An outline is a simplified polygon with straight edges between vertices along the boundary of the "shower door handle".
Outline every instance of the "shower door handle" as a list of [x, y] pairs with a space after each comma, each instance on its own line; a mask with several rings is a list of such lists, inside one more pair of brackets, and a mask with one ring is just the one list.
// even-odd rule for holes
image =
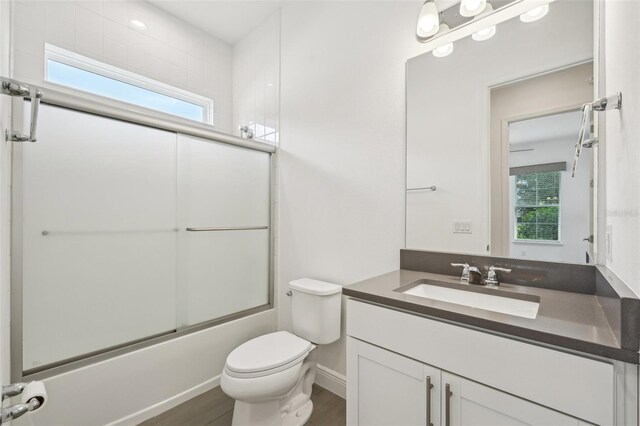
[[249, 226], [245, 227], [187, 227], [185, 230], [189, 232], [210, 232], [231, 231], [254, 230], [262, 230], [269, 229], [269, 226]]

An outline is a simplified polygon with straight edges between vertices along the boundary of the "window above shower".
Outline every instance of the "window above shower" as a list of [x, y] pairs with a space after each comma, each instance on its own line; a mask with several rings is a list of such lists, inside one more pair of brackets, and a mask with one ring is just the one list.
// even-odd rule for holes
[[[238, 129], [245, 127], [253, 133], [253, 140], [274, 145], [279, 144], [280, 38], [280, 15], [278, 2], [269, 2], [270, 6], [250, 8], [236, 2], [192, 2], [187, 9], [181, 1], [81, 1], [71, 0], [41, 1], [12, 1], [12, 30], [13, 78], [60, 92], [87, 88], [75, 86], [79, 79], [73, 81], [75, 89], [49, 82], [44, 71], [49, 69], [47, 50], [51, 46], [56, 46], [74, 54], [116, 69], [116, 76], [104, 73], [101, 65], [95, 77], [89, 73], [97, 71], [75, 62], [57, 60], [67, 73], [80, 73], [85, 77], [99, 78], [102, 83], [115, 83], [102, 77], [133, 84], [127, 90], [147, 89], [144, 95], [151, 95], [159, 103], [170, 103], [170, 112], [179, 107], [183, 116], [198, 117], [195, 125], [213, 125], [215, 131], [239, 137], [249, 137]], [[155, 84], [150, 87], [133, 81], [119, 79], [122, 74], [142, 77], [171, 90], [169, 94], [159, 89]], [[198, 96], [213, 102], [212, 110], [208, 111], [210, 121], [199, 119], [207, 106], [197, 100]], [[34, 22], [43, 22], [46, 16], [46, 30], [33, 31]], [[102, 99], [92, 92], [84, 97], [95, 97], [96, 103]], [[133, 102], [126, 97], [122, 102]], [[175, 96], [176, 92], [187, 97]]]
[[46, 43], [45, 48], [45, 81], [142, 107], [183, 118], [207, 124], [214, 125], [213, 118], [213, 100], [168, 85], [125, 70], [92, 59]]

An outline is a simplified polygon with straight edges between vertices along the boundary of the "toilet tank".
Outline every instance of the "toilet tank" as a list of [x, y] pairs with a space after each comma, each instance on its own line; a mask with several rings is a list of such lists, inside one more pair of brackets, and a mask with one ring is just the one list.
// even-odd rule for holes
[[342, 287], [339, 285], [306, 278], [290, 281], [289, 286], [291, 293], [291, 309], [294, 334], [316, 344], [325, 344], [333, 342], [340, 338], [341, 309], [341, 293]]

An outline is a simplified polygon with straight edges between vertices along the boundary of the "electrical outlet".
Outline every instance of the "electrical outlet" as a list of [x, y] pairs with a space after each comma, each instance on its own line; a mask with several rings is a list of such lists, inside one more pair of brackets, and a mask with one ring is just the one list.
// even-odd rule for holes
[[454, 222], [453, 227], [453, 233], [467, 234], [471, 234], [472, 232], [472, 222]]
[[605, 238], [606, 250], [606, 259], [610, 262], [612, 262], [613, 258], [612, 257], [612, 238], [613, 236], [612, 225], [607, 225], [606, 230]]

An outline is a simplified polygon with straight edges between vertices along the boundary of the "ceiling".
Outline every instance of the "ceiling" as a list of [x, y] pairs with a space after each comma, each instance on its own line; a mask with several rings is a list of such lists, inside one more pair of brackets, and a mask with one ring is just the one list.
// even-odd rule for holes
[[510, 145], [564, 139], [569, 138], [577, 140], [581, 121], [581, 111], [578, 110], [569, 112], [545, 116], [537, 118], [520, 121], [509, 124], [509, 141]]
[[284, 1], [218, 0], [147, 0], [152, 4], [189, 23], [203, 30], [213, 36], [229, 44], [234, 44], [241, 39], [262, 22], [281, 7]]

